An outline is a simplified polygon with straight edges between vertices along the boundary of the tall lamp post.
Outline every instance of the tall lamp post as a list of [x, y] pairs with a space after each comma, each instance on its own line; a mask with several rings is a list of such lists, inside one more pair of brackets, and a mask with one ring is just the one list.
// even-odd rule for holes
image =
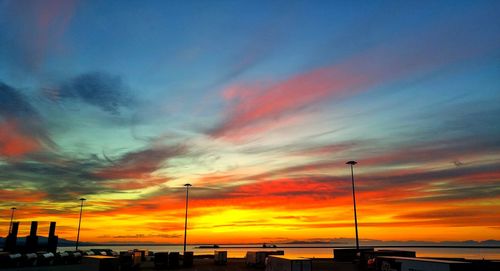
[[9, 226], [9, 230], [8, 233], [11, 234], [12, 225], [13, 221], [14, 213], [17, 208], [16, 207], [12, 207], [11, 210], [12, 210], [11, 213], [11, 217]]
[[184, 242], [183, 251], [185, 255], [186, 249], [186, 245], [187, 227], [188, 209], [189, 190], [189, 186], [190, 188], [192, 185], [188, 183], [184, 185], [186, 188], [186, 203], [185, 220], [184, 238]]
[[356, 238], [356, 250], [359, 250], [358, 228], [357, 220], [356, 203], [355, 192], [354, 177], [353, 170], [353, 166], [357, 164], [357, 162], [355, 161], [349, 161], [345, 163], [349, 165], [350, 165], [351, 172], [352, 188], [353, 199], [354, 211], [355, 228]]
[[79, 240], [80, 230], [82, 215], [83, 208], [83, 204], [86, 199], [84, 198], [80, 198], [79, 200], [81, 201], [81, 205], [80, 212], [78, 228], [77, 234], [76, 245], [76, 250], [75, 248], [76, 252], [78, 250]]

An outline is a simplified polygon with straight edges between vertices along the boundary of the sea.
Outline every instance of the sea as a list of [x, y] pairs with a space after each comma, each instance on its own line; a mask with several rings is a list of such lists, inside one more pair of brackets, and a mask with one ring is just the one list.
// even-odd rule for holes
[[[284, 245], [277, 244], [275, 248], [264, 248], [260, 245], [251, 244], [253, 245], [220, 245], [220, 248], [198, 248], [199, 245], [188, 245], [186, 251], [193, 251], [195, 255], [202, 255], [213, 254], [215, 250], [224, 250], [228, 252], [228, 257], [235, 258], [240, 258], [245, 257], [247, 251], [266, 250], [270, 251], [277, 250], [283, 250], [285, 255], [293, 257], [322, 258], [333, 258], [333, 251], [334, 247], [330, 244], [304, 244], [296, 245], [282, 244]], [[471, 248], [447, 247], [389, 247], [391, 248], [374, 246], [376, 250], [381, 249], [387, 249], [415, 251], [417, 257], [431, 257], [481, 259], [489, 259], [500, 260], [500, 248], [496, 247], [475, 247]], [[132, 244], [128, 245], [85, 246], [78, 247], [82, 250], [97, 249], [111, 249], [114, 251], [125, 251], [133, 249], [143, 249], [154, 252], [183, 252], [183, 245], [135, 245]], [[74, 251], [75, 247], [59, 247], [58, 251]], [[335, 248], [341, 248], [344, 246], [335, 246]], [[348, 247], [345, 248], [352, 248], [352, 246]]]

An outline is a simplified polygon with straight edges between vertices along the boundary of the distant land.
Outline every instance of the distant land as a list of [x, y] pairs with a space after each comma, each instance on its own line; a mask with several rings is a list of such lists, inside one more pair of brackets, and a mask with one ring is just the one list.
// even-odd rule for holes
[[[59, 238], [58, 242], [58, 246], [74, 246], [76, 245], [76, 241], [69, 240], [61, 238]], [[38, 241], [41, 246], [46, 245], [48, 242], [48, 238], [44, 236], [38, 236]], [[24, 245], [26, 241], [26, 237], [18, 237], [17, 242], [18, 245]], [[79, 242], [80, 247], [81, 246], [91, 246], [96, 245], [96, 244], [88, 242]], [[0, 238], [0, 247], [3, 247], [5, 243], [5, 238], [1, 237]]]
[[[381, 245], [385, 245], [398, 246], [396, 245], [413, 246], [411, 245], [420, 246], [424, 245], [426, 246], [430, 246], [434, 245], [439, 246], [500, 246], [500, 240], [488, 240], [478, 241], [474, 240], [454, 241], [419, 241], [415, 240], [399, 241], [386, 241], [371, 239], [360, 239], [360, 244], [366, 246], [375, 245], [373, 246]], [[337, 239], [325, 240], [298, 240], [285, 242], [278, 244], [299, 245], [309, 245], [319, 244], [324, 245], [328, 244], [335, 245], [346, 245], [353, 244], [354, 239], [346, 238], [335, 238]]]
[[[359, 243], [363, 246], [467, 246], [490, 247], [500, 247], [500, 240], [488, 240], [478, 241], [474, 240], [454, 241], [418, 241], [414, 240], [402, 241], [386, 241], [371, 239], [361, 239]], [[297, 245], [326, 245], [337, 246], [354, 245], [354, 239], [346, 238], [334, 238], [336, 239], [323, 240], [295, 240], [276, 242], [266, 242], [266, 244], [274, 244], [283, 247]], [[79, 246], [125, 246], [129, 245], [158, 246], [177, 246], [183, 244], [167, 243], [153, 243], [131, 242], [79, 242]], [[57, 246], [64, 247], [75, 246], [76, 242], [71, 240], [60, 238]], [[214, 243], [218, 245], [234, 245], [238, 246], [253, 245], [251, 246], [264, 244], [262, 243], [250, 243], [232, 244]], [[47, 243], [47, 237], [39, 236], [39, 242], [42, 246]], [[24, 245], [26, 237], [21, 237], [17, 239], [19, 245]], [[0, 237], [0, 247], [3, 247], [6, 238]], [[208, 245], [204, 243], [189, 243], [189, 245]]]

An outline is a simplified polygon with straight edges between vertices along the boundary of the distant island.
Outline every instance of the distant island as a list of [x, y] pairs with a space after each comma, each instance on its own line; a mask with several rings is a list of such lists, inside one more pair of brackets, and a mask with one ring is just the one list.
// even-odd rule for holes
[[[434, 245], [439, 246], [500, 246], [500, 240], [488, 240], [478, 241], [474, 240], [454, 241], [419, 241], [415, 240], [399, 241], [386, 241], [371, 239], [360, 240], [362, 245], [371, 246], [389, 245], [394, 246], [400, 245], [409, 246], [422, 246], [420, 245], [430, 246]], [[349, 245], [353, 243], [355, 239], [343, 238], [336, 238], [338, 239], [324, 240], [295, 240], [281, 243], [281, 244], [292, 245], [319, 245], [317, 244], [326, 245], [328, 244], [333, 245]]]

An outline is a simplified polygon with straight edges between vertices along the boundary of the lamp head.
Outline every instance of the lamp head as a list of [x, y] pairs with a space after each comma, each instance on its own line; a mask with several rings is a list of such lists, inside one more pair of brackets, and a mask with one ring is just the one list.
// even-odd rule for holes
[[351, 165], [355, 165], [358, 163], [355, 161], [349, 161], [345, 163]]
[[184, 185], [184, 186], [189, 187], [193, 186], [192, 185], [188, 183], [187, 183], [185, 184]]
[[83, 198], [78, 199], [81, 201], [85, 201], [87, 199]]
[[18, 209], [15, 207], [10, 208], [13, 210], [14, 210]]

